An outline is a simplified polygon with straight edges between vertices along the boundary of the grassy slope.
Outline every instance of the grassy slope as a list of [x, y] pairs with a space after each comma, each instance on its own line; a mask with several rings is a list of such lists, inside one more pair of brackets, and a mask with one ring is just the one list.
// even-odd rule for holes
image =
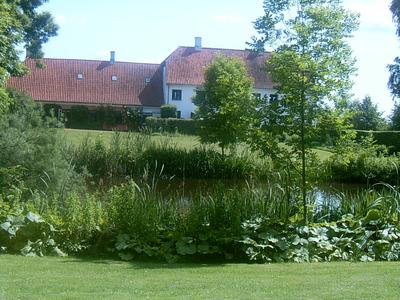
[[[114, 133], [110, 131], [100, 131], [86, 130], [64, 129], [66, 141], [76, 145], [84, 141], [87, 137], [100, 139], [108, 143], [111, 141], [111, 138]], [[188, 149], [200, 146], [200, 142], [198, 137], [194, 136], [178, 135], [171, 135], [167, 137], [157, 134], [153, 135], [153, 139], [161, 142], [167, 140], [171, 143], [173, 143], [180, 147]], [[331, 152], [320, 149], [316, 149], [314, 150], [321, 159], [324, 160], [330, 157], [332, 154]], [[123, 134], [129, 134], [127, 133], [120, 133]], [[135, 132], [130, 134], [136, 134]]]
[[300, 264], [248, 265], [243, 264], [211, 265], [131, 263], [103, 260], [81, 260], [73, 258], [31, 258], [5, 255], [0, 257], [0, 299], [127, 299], [138, 298], [161, 299], [181, 298], [186, 299], [220, 299], [224, 298], [239, 299], [400, 299], [400, 263], [376, 263], [354, 264], [346, 263]]

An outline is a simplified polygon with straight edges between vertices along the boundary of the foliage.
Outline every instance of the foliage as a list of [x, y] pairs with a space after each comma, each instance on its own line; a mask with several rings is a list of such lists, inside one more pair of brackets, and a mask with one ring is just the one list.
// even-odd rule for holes
[[26, 256], [35, 256], [56, 255], [63, 256], [65, 255], [58, 247], [55, 241], [56, 232], [53, 226], [43, 220], [43, 218], [36, 214], [31, 212], [25, 212], [19, 208], [11, 209], [9, 208], [8, 214], [4, 215], [4, 208], [8, 204], [0, 200], [0, 209], [2, 214], [0, 214], [0, 253], [20, 254]]
[[339, 261], [372, 261], [377, 260], [398, 261], [400, 257], [400, 229], [383, 221], [378, 210], [372, 210], [363, 218], [356, 221], [352, 215], [344, 215], [341, 220], [334, 223], [311, 224], [308, 226], [273, 224], [267, 219], [257, 218], [243, 223], [244, 231], [244, 238], [239, 242], [243, 245], [244, 249], [250, 260], [261, 262], [295, 262], [299, 263], [306, 262]]
[[353, 113], [351, 121], [355, 129], [360, 130], [380, 130], [384, 129], [385, 125], [385, 121], [383, 117], [381, 112], [379, 112], [377, 105], [373, 103], [370, 96], [366, 96], [361, 102], [357, 101], [350, 103], [350, 109]]
[[197, 120], [189, 119], [166, 118], [147, 117], [145, 123], [146, 128], [152, 132], [158, 132], [175, 133], [193, 135], [197, 135], [199, 132], [199, 125]]
[[357, 133], [357, 138], [359, 139], [363, 137], [366, 137], [371, 134], [378, 145], [382, 145], [387, 147], [389, 152], [389, 153], [393, 153], [400, 152], [400, 132], [398, 131], [362, 131], [358, 130]]
[[203, 143], [218, 143], [222, 150], [223, 155], [225, 149], [230, 145], [243, 141], [252, 116], [254, 115], [255, 109], [255, 100], [252, 94], [252, 82], [247, 72], [246, 66], [243, 61], [237, 58], [230, 58], [222, 56], [217, 56], [207, 68], [205, 72], [205, 83], [199, 90], [193, 100], [197, 106], [196, 115], [196, 119], [200, 120], [200, 128], [199, 132], [200, 138]]
[[329, 159], [327, 163], [329, 167], [331, 175], [334, 181], [345, 182], [362, 182], [366, 183], [381, 182], [393, 182], [397, 179], [396, 167], [399, 163], [399, 158], [396, 156], [389, 156], [385, 146], [377, 145], [371, 133], [368, 136], [362, 139], [360, 143], [355, 142], [340, 150]]
[[23, 183], [24, 189], [24, 194], [28, 195], [28, 192], [36, 190], [63, 195], [71, 189], [73, 185], [78, 184], [79, 177], [74, 171], [68, 160], [64, 157], [62, 141], [59, 138], [57, 129], [60, 125], [56, 119], [49, 117], [45, 117], [44, 112], [41, 107], [25, 94], [10, 91], [9, 96], [12, 101], [7, 114], [0, 115], [0, 147], [1, 151], [0, 162], [0, 184], [3, 188], [1, 192], [5, 192], [14, 185]]
[[307, 226], [301, 224], [302, 212], [298, 203], [301, 199], [301, 189], [297, 187], [271, 184], [265, 191], [252, 188], [227, 190], [222, 186], [208, 195], [200, 194], [189, 199], [174, 195], [166, 197], [156, 193], [155, 186], [142, 185], [130, 182], [113, 188], [102, 196], [74, 193], [64, 200], [46, 199], [40, 194], [35, 194], [30, 202], [19, 202], [18, 193], [0, 201], [0, 241], [3, 252], [10, 253], [45, 255], [54, 252], [64, 254], [59, 249], [72, 253], [80, 253], [94, 247], [102, 253], [109, 247], [124, 260], [147, 258], [172, 262], [198, 258], [266, 262], [281, 262], [344, 261], [399, 260], [400, 222], [399, 190], [394, 186], [386, 186], [382, 192], [367, 192], [356, 196], [346, 195], [338, 201], [334, 199], [327, 203], [316, 202], [308, 210], [309, 218], [313, 223]]
[[140, 111], [136, 111], [127, 109], [122, 112], [113, 108], [109, 106], [101, 106], [95, 109], [90, 109], [86, 106], [80, 105], [76, 105], [65, 111], [66, 121], [66, 125], [68, 128], [83, 129], [108, 129], [107, 126], [111, 126], [118, 125], [123, 123], [128, 124], [133, 127], [134, 126], [139, 126], [142, 121], [144, 120], [140, 120], [139, 115], [141, 114]]
[[[306, 163], [306, 156], [310, 149], [316, 129], [315, 122], [327, 101], [331, 101], [338, 107], [343, 106], [343, 102], [347, 100], [347, 93], [351, 86], [350, 76], [354, 70], [354, 62], [347, 39], [357, 27], [357, 16], [342, 8], [341, 1], [335, 0], [286, 0], [282, 1], [264, 0], [264, 15], [255, 21], [255, 28], [261, 37], [254, 37], [250, 44], [255, 51], [264, 51], [265, 45], [272, 46], [274, 50], [267, 62], [267, 70], [280, 96], [280, 106], [268, 105], [261, 109], [257, 128], [261, 128], [261, 132], [253, 133], [253, 142], [256, 147], [268, 152], [282, 153], [282, 149], [274, 139], [278, 135], [285, 133], [292, 137], [290, 141], [291, 150], [290, 157], [301, 160], [301, 168], [299, 172], [302, 178], [303, 200], [304, 213], [307, 204], [306, 199], [307, 184]], [[280, 122], [274, 122], [274, 118], [270, 118], [271, 110], [275, 108], [274, 114], [284, 117]], [[284, 155], [287, 158], [287, 151]]]
[[8, 75], [22, 75], [25, 69], [19, 59], [21, 46], [25, 48], [27, 52], [27, 56], [33, 58], [41, 58], [43, 55], [41, 48], [42, 44], [46, 43], [49, 38], [57, 34], [58, 27], [55, 23], [51, 15], [47, 12], [38, 12], [38, 9], [46, 0], [26, 1], [8, 0], [6, 1], [0, 1], [0, 38], [1, 42], [0, 51], [0, 87], [3, 86]]
[[146, 117], [143, 113], [143, 108], [139, 107], [129, 107], [125, 108], [122, 114], [123, 123], [128, 125], [129, 130], [139, 131], [142, 130], [145, 124]]
[[99, 239], [101, 230], [106, 220], [106, 215], [104, 211], [102, 202], [98, 200], [99, 194], [91, 194], [87, 193], [79, 194], [75, 191], [70, 193], [63, 199], [56, 198], [46, 199], [37, 194], [27, 205], [40, 212], [41, 215], [57, 229], [57, 233], [54, 239], [61, 249], [69, 254], [76, 253], [81, 253], [88, 248], [96, 246], [97, 240]]
[[96, 179], [101, 179], [109, 181], [119, 181], [127, 176], [131, 178], [142, 175], [144, 171], [157, 174], [161, 173], [165, 176], [175, 176], [183, 178], [246, 178], [251, 176], [258, 177], [266, 176], [271, 168], [269, 161], [265, 159], [260, 159], [248, 152], [234, 153], [224, 156], [214, 150], [205, 148], [182, 149], [169, 142], [168, 136], [159, 142], [154, 142], [148, 134], [123, 134], [115, 133], [109, 147], [101, 140], [92, 140], [88, 139], [78, 146], [69, 148], [69, 156], [78, 172], [86, 171]]
[[160, 108], [161, 118], [177, 118], [177, 109], [175, 105], [162, 105]]
[[[399, 98], [400, 96], [400, 58], [396, 57], [394, 60], [394, 63], [389, 65], [388, 67], [390, 74], [389, 80], [388, 82], [388, 86], [394, 98]], [[396, 29], [396, 33], [400, 38], [400, 5], [398, 0], [392, 0], [391, 3], [390, 9], [392, 13], [393, 19], [396, 24], [397, 28]], [[395, 125], [398, 126], [400, 125]]]
[[200, 148], [189, 150], [181, 149], [177, 149], [173, 147], [152, 147], [145, 151], [139, 159], [139, 166], [147, 166], [151, 170], [155, 170], [158, 166], [162, 171], [163, 175], [172, 176], [176, 176], [182, 178], [218, 178], [222, 179], [237, 178], [244, 178], [252, 176], [258, 177], [268, 173], [270, 169], [267, 165], [257, 164], [255, 160], [249, 155], [244, 155], [240, 156], [236, 155], [223, 155], [213, 150], [208, 150], [204, 148]]
[[390, 121], [391, 129], [394, 130], [400, 130], [400, 106], [399, 104], [395, 104], [394, 108], [390, 117]]
[[0, 115], [4, 114], [8, 112], [9, 104], [10, 106], [11, 99], [9, 99], [9, 96], [6, 90], [1, 87], [1, 84], [0, 86]]

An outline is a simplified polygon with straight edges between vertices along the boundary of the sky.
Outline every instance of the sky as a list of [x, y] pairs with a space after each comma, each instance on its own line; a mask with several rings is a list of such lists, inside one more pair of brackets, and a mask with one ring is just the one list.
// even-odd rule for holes
[[[203, 37], [203, 47], [242, 49], [246, 48], [246, 44], [255, 33], [252, 22], [263, 13], [263, 0], [204, 0], [200, 1], [180, 0], [67, 0], [50, 0], [41, 9], [51, 12], [60, 27], [58, 35], [50, 40], [44, 47], [45, 57], [54, 58], [70, 58], [102, 60], [109, 59], [110, 50], [116, 51], [116, 61], [160, 63], [179, 46], [194, 46], [194, 36]], [[354, 84], [353, 93], [355, 98], [360, 100], [368, 94], [385, 115], [389, 115], [393, 107], [393, 100], [387, 87], [388, 75], [387, 67], [399, 53], [400, 42], [395, 33], [395, 28], [389, 8], [390, 0], [344, 0], [345, 7], [360, 14], [360, 28], [349, 41], [357, 60], [358, 74], [353, 78]]]

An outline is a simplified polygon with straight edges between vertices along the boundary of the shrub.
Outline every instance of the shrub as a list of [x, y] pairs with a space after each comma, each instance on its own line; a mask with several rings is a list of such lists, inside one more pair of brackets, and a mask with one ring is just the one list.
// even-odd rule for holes
[[130, 108], [125, 108], [122, 115], [124, 124], [127, 124], [129, 130], [139, 131], [142, 130], [145, 124], [146, 117], [143, 113], [143, 108], [139, 107], [128, 107]]
[[66, 121], [66, 127], [70, 128], [81, 129], [94, 129], [99, 130], [105, 128], [112, 128], [113, 126], [122, 124], [124, 120], [126, 124], [127, 123], [132, 123], [132, 120], [126, 116], [128, 115], [109, 106], [101, 106], [89, 111], [88, 107], [81, 105], [74, 105], [70, 109], [65, 111]]
[[162, 105], [160, 108], [161, 119], [162, 118], [176, 118], [177, 116], [177, 109], [175, 105]]
[[399, 152], [400, 152], [400, 131], [363, 131], [359, 130], [358, 129], [357, 134], [360, 140], [361, 139], [367, 137], [371, 133], [375, 141], [376, 139], [377, 144], [387, 146], [390, 153]]
[[72, 186], [80, 181], [79, 175], [75, 173], [69, 162], [64, 156], [63, 149], [63, 145], [59, 135], [59, 130], [55, 128], [60, 125], [55, 118], [46, 117], [41, 106], [36, 103], [25, 94], [13, 92], [10, 95], [13, 100], [8, 113], [0, 115], [0, 147], [1, 151], [0, 160], [0, 182], [1, 192], [5, 192], [14, 185], [23, 184], [25, 188], [24, 192], [28, 197], [30, 189], [32, 191], [39, 190], [46, 193], [66, 193]]
[[145, 126], [153, 132], [160, 132], [177, 133], [191, 135], [197, 135], [199, 130], [198, 121], [191, 119], [184, 119], [168, 118], [166, 119], [151, 117], [146, 118]]
[[387, 150], [384, 146], [376, 144], [371, 134], [364, 138], [359, 144], [355, 143], [351, 146], [347, 147], [346, 150], [332, 156], [327, 162], [331, 175], [335, 181], [342, 182], [351, 182], [368, 183], [381, 182], [394, 183], [398, 178], [398, 172], [397, 167], [400, 163], [400, 159], [396, 155], [388, 156]]
[[246, 178], [251, 176], [260, 177], [270, 173], [271, 167], [269, 161], [255, 158], [253, 154], [232, 154], [224, 156], [214, 150], [203, 148], [196, 148], [189, 150], [182, 149], [170, 144], [158, 144], [151, 140], [150, 136], [144, 134], [122, 135], [115, 133], [109, 147], [102, 141], [88, 139], [78, 146], [69, 149], [69, 155], [78, 172], [86, 171], [97, 179], [103, 179], [119, 181], [125, 177], [141, 176], [144, 170], [158, 173], [162, 170], [162, 175], [192, 178]]

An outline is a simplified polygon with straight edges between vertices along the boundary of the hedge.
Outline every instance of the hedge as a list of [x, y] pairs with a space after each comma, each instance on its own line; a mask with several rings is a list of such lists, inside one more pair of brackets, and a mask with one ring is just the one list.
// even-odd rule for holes
[[153, 132], [161, 132], [178, 133], [190, 135], [197, 135], [199, 126], [198, 125], [198, 121], [191, 119], [164, 118], [148, 117], [145, 122], [145, 126]]
[[177, 109], [175, 105], [162, 105], [160, 109], [161, 118], [176, 118], [177, 116]]
[[369, 131], [357, 130], [357, 134], [358, 138], [364, 137], [368, 136], [369, 133], [373, 133], [372, 134], [377, 143], [378, 144], [387, 146], [390, 152], [391, 153], [400, 152], [400, 131]]

